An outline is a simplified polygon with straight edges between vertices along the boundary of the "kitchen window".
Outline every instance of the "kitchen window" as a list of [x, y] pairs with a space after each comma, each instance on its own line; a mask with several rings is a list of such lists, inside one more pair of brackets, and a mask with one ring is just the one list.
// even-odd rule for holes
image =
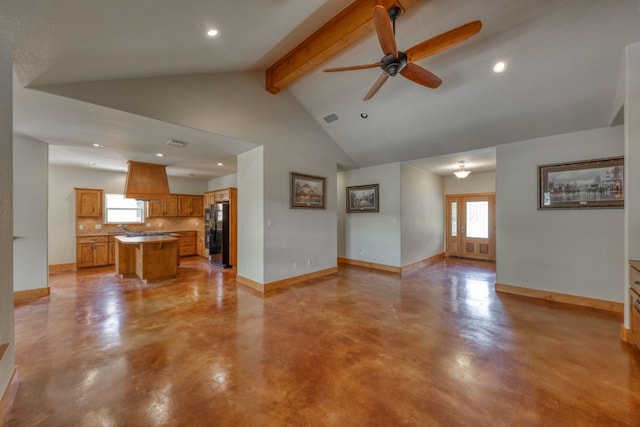
[[105, 223], [110, 224], [143, 223], [144, 219], [144, 202], [140, 200], [126, 198], [121, 194], [115, 194], [105, 193]]

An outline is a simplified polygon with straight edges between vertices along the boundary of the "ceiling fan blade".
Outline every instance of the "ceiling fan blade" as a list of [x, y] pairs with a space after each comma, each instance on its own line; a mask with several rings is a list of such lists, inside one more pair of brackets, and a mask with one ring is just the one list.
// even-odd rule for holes
[[389, 75], [388, 73], [383, 73], [377, 80], [366, 95], [363, 101], [366, 101], [373, 97], [386, 81], [388, 79]]
[[325, 69], [321, 71], [328, 72], [334, 72], [345, 71], [356, 70], [373, 68], [378, 67], [382, 65], [379, 61], [378, 63], [369, 64], [352, 66], [341, 67]]
[[479, 32], [482, 26], [481, 21], [476, 20], [441, 34], [435, 37], [417, 44], [406, 51], [407, 59], [408, 62], [414, 62], [435, 54], [451, 47], [471, 37]]
[[404, 69], [400, 71], [401, 75], [410, 80], [421, 85], [431, 88], [437, 88], [443, 82], [439, 77], [427, 70], [415, 64], [409, 63]]
[[373, 21], [382, 51], [386, 55], [391, 54], [395, 57], [397, 57], [398, 53], [393, 27], [387, 9], [381, 5], [376, 5], [373, 10]]

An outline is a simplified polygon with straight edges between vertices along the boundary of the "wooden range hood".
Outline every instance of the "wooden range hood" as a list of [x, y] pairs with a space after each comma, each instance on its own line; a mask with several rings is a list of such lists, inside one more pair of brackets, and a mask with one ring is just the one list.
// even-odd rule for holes
[[125, 197], [141, 200], [151, 200], [168, 199], [171, 197], [169, 189], [168, 180], [166, 172], [166, 165], [155, 164], [132, 161], [128, 161], [128, 171], [125, 184]]

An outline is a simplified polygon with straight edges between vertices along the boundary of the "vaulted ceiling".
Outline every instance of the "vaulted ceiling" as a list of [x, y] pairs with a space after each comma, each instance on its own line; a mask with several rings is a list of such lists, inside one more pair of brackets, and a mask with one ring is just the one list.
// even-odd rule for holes
[[[288, 91], [359, 167], [396, 161], [410, 161], [440, 174], [450, 173], [458, 159], [466, 159], [472, 169], [476, 157], [478, 170], [491, 170], [491, 155], [495, 145], [611, 125], [622, 107], [622, 70], [625, 45], [640, 42], [640, 7], [637, 0], [547, 0], [519, 2], [508, 0], [407, 0], [407, 12], [396, 21], [396, 38], [400, 51], [474, 19], [483, 21], [480, 33], [452, 48], [416, 62], [444, 80], [438, 89], [429, 89], [398, 76], [389, 79], [370, 101], [361, 100], [382, 72], [377, 68], [336, 73], [323, 73], [321, 69], [378, 62], [383, 54], [370, 22], [339, 38], [337, 46], [320, 49], [333, 55], [300, 62], [298, 74], [278, 81], [279, 89]], [[347, 1], [244, 0], [240, 1], [102, 0], [27, 2], [20, 0], [0, 0], [0, 36], [11, 49], [16, 67], [14, 132], [51, 144], [51, 163], [84, 165], [101, 155], [100, 164], [125, 168], [127, 157], [153, 156], [157, 140], [188, 140], [194, 152], [175, 154], [173, 173], [210, 178], [234, 172], [235, 155], [255, 145], [234, 138], [142, 117], [40, 92], [39, 85], [175, 75], [206, 74], [267, 70], [351, 3]], [[118, 145], [99, 152], [87, 144], [93, 141], [118, 141]], [[491, 68], [496, 61], [507, 61], [508, 69], [496, 75]], [[213, 26], [221, 32], [215, 39], [206, 37], [205, 32]], [[375, 1], [357, 0], [354, 5], [369, 8]], [[336, 31], [315, 34], [321, 41]], [[334, 114], [337, 120], [327, 123], [324, 117]]]

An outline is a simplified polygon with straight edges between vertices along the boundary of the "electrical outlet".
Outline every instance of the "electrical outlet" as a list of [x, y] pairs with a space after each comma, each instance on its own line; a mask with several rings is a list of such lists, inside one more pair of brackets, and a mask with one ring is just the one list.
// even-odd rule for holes
[[271, 227], [272, 226], [272, 222], [271, 219], [268, 219], [267, 222], [267, 227]]
[[96, 230], [100, 230], [102, 227], [102, 225], [100, 224], [95, 224], [95, 228]]
[[152, 227], [151, 226], [151, 223], [147, 223], [144, 225], [148, 228]]
[[312, 261], [309, 257], [309, 259], [307, 259], [307, 264], [308, 266], [312, 265]]
[[297, 263], [295, 262], [293, 262], [293, 269], [296, 269], [297, 267]]
[[364, 254], [364, 249], [362, 248], [360, 248], [359, 252], [360, 254]]
[[82, 224], [80, 224], [78, 228], [80, 229], [78, 230], [83, 230], [84, 229], [84, 225]]

